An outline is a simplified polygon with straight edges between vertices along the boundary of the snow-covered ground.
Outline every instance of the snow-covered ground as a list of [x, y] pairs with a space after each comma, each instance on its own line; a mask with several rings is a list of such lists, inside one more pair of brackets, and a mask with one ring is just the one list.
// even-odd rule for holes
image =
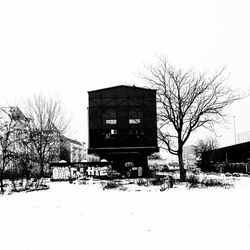
[[103, 190], [99, 184], [89, 185], [80, 185], [63, 182], [51, 183], [51, 190], [26, 193], [15, 193], [11, 195], [0, 196], [0, 212], [1, 216], [0, 227], [0, 249], [27, 250], [54, 249], [66, 250], [73, 249], [107, 249], [111, 250], [134, 249], [152, 249], [214, 250], [219, 249], [246, 250], [250, 249], [250, 204], [249, 200], [250, 190], [250, 178], [242, 177], [240, 181], [235, 182], [235, 188], [228, 189], [220, 188], [196, 189], [187, 189], [184, 185], [161, 192], [157, 189], [147, 192]]

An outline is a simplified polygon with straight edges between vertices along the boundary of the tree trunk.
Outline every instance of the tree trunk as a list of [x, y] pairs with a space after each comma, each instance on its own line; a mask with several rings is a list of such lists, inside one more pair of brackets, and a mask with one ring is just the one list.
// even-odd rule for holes
[[4, 192], [4, 187], [2, 175], [1, 175], [0, 179], [1, 191], [2, 195]]
[[182, 154], [182, 150], [178, 152], [179, 170], [180, 168], [180, 181], [182, 182], [186, 181], [186, 170], [184, 168], [183, 158]]
[[41, 178], [44, 177], [44, 165], [42, 162], [40, 165], [40, 176]]

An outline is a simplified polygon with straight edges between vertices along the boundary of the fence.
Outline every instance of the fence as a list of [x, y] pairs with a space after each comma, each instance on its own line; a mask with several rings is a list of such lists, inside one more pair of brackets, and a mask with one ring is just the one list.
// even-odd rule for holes
[[51, 163], [52, 177], [51, 175], [52, 180], [65, 180], [76, 179], [82, 176], [104, 177], [110, 175], [112, 170], [112, 166], [110, 162], [87, 162], [85, 163]]

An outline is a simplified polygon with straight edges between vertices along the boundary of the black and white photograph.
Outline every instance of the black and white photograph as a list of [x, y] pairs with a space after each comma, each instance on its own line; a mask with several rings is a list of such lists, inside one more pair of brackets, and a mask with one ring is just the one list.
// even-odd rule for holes
[[0, 249], [7, 250], [83, 250], [129, 250], [133, 249], [208, 250], [250, 250], [250, 203], [248, 199], [250, 192], [250, 79], [248, 68], [250, 55], [250, 3], [245, 0], [175, 0], [116, 0], [60, 0], [1, 0], [0, 5], [0, 238]]

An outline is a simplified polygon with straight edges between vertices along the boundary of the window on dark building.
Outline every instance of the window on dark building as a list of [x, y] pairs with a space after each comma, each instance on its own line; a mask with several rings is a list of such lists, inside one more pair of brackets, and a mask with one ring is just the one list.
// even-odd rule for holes
[[112, 135], [116, 135], [117, 134], [117, 130], [115, 129], [111, 129], [111, 133]]
[[116, 129], [112, 129], [110, 130], [105, 130], [107, 131], [103, 132], [103, 135], [104, 139], [112, 139], [116, 138], [117, 134], [117, 130]]
[[129, 119], [129, 124], [140, 124], [141, 120], [139, 119]]
[[105, 109], [103, 113], [103, 123], [109, 125], [116, 125], [117, 123], [117, 116], [115, 108], [105, 108]]
[[114, 125], [112, 124], [117, 124], [117, 120], [115, 119], [106, 119], [105, 122], [105, 124], [109, 124]]
[[142, 113], [140, 109], [141, 108], [133, 108], [129, 110], [129, 124], [140, 124], [142, 120]]

